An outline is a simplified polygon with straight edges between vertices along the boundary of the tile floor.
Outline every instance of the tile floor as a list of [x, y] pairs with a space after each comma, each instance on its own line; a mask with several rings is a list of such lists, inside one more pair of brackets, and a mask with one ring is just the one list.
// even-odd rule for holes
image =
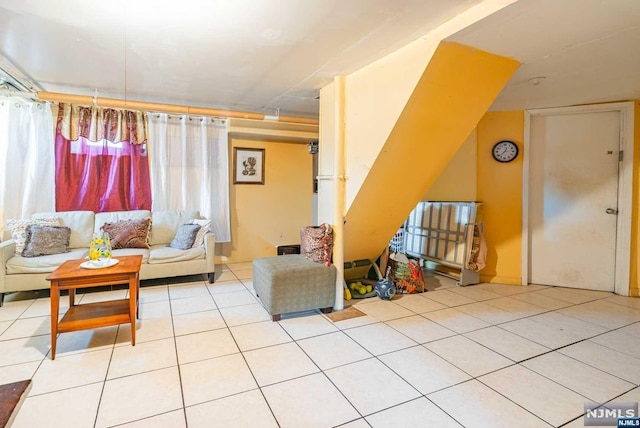
[[[0, 384], [31, 378], [34, 384], [12, 427], [311, 427], [511, 427], [582, 426], [585, 402], [640, 401], [640, 299], [616, 296], [609, 293], [538, 286], [523, 287], [483, 284], [462, 288], [446, 277], [428, 276], [429, 293], [400, 296], [390, 302], [375, 298], [351, 301], [367, 315], [334, 323], [318, 312], [288, 315], [274, 324], [255, 296], [252, 286], [250, 262], [224, 266], [214, 285], [194, 276], [179, 282], [156, 281], [143, 283], [136, 347], [130, 346], [130, 326], [118, 326], [59, 335], [57, 360], [49, 360], [49, 300], [45, 292], [11, 294], [0, 311]], [[127, 290], [117, 289], [82, 294], [79, 303], [125, 297]]]

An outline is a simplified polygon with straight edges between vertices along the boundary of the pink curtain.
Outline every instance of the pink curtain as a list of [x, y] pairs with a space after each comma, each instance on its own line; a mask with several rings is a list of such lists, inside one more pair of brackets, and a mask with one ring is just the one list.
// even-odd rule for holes
[[[85, 132], [79, 132], [77, 139], [72, 141], [64, 137], [61, 130], [64, 114], [61, 104], [57, 122], [55, 145], [56, 169], [55, 173], [56, 211], [87, 210], [96, 212], [119, 211], [141, 209], [151, 210], [151, 197], [148, 159], [145, 141], [137, 140], [137, 144], [132, 144], [127, 141], [113, 142], [106, 139], [92, 141], [82, 136]], [[80, 121], [80, 127], [86, 126], [86, 122]], [[109, 131], [103, 135], [111, 135]]]

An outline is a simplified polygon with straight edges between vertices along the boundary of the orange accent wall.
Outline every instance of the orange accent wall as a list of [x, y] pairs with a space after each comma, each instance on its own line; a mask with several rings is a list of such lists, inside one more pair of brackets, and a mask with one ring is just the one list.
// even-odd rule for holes
[[265, 148], [265, 184], [233, 184], [233, 164], [230, 165], [230, 217], [232, 243], [217, 244], [216, 253], [218, 260], [223, 263], [246, 262], [258, 257], [275, 256], [277, 245], [299, 244], [300, 240], [299, 229], [312, 223], [312, 197], [313, 193], [312, 156], [308, 153], [307, 144], [251, 140], [231, 138], [230, 153], [232, 159], [234, 147]]
[[[478, 124], [477, 187], [477, 200], [484, 203], [483, 220], [488, 252], [486, 261], [487, 265], [481, 272], [481, 281], [511, 284], [521, 284], [522, 276], [522, 212], [524, 117], [524, 111], [509, 111], [505, 112], [487, 112]], [[494, 144], [502, 140], [512, 140], [518, 145], [521, 154], [511, 163], [500, 163], [494, 160], [491, 154], [491, 150]]]
[[454, 202], [465, 201], [477, 201], [477, 131], [474, 129], [465, 142], [456, 153], [443, 171], [421, 200], [425, 201], [450, 201]]
[[[440, 175], [456, 152], [471, 133], [482, 116], [519, 66], [517, 61], [456, 43], [442, 42], [438, 47], [374, 162], [347, 213], [344, 233], [345, 239], [345, 260], [373, 259], [377, 257], [417, 203]], [[358, 93], [347, 90], [347, 102]], [[353, 144], [347, 137], [346, 145]], [[351, 163], [353, 159], [349, 157], [347, 161]]]

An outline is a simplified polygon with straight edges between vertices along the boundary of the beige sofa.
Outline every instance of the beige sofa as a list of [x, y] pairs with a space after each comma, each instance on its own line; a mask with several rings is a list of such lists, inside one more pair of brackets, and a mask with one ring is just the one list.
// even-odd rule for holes
[[151, 227], [149, 241], [150, 249], [118, 249], [113, 251], [113, 256], [141, 254], [143, 258], [140, 274], [140, 279], [148, 279], [200, 274], [207, 274], [210, 284], [214, 279], [215, 268], [214, 257], [215, 235], [207, 232], [202, 246], [185, 250], [176, 249], [167, 246], [173, 239], [179, 227], [193, 219], [201, 218], [198, 211], [158, 211], [136, 210], [132, 211], [97, 213], [89, 211], [78, 211], [43, 213], [34, 214], [31, 218], [57, 217], [61, 219], [61, 224], [71, 229], [69, 252], [30, 258], [15, 255], [15, 243], [11, 238], [11, 233], [7, 230], [3, 230], [0, 245], [0, 307], [6, 292], [46, 289], [51, 285], [45, 278], [65, 261], [71, 259], [87, 258], [88, 251], [94, 232], [98, 232], [104, 223], [122, 220], [151, 218]]

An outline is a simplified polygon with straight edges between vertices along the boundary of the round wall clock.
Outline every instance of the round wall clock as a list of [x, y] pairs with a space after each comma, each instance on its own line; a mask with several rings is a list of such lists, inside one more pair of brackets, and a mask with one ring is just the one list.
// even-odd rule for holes
[[507, 140], [503, 140], [495, 144], [492, 149], [492, 153], [493, 157], [496, 161], [505, 163], [513, 161], [518, 156], [519, 150], [517, 145], [512, 141]]

